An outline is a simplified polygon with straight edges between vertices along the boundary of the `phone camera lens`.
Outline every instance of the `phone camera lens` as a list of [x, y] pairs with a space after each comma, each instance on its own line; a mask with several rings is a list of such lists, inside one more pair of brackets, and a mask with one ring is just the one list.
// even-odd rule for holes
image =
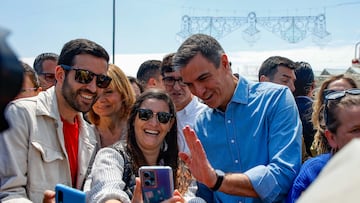
[[148, 178], [149, 177], [151, 176], [150, 172], [146, 171], [145, 173], [144, 171], [144, 177]]
[[147, 186], [151, 186], [152, 185], [152, 181], [150, 180], [145, 180], [144, 184]]

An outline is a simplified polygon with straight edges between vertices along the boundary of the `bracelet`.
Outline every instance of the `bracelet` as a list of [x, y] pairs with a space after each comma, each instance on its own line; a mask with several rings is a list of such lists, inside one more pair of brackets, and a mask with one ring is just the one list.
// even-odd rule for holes
[[216, 182], [214, 186], [210, 188], [212, 191], [217, 191], [220, 187], [223, 181], [225, 173], [224, 175], [224, 172], [223, 172], [219, 170], [215, 170], [217, 178]]

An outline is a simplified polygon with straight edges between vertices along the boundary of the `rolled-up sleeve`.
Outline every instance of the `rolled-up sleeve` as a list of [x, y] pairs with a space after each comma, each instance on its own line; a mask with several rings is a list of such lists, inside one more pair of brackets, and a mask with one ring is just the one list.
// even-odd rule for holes
[[265, 202], [273, 202], [284, 198], [292, 183], [299, 171], [301, 164], [301, 140], [302, 130], [301, 123], [296, 105], [293, 97], [291, 93], [287, 88], [277, 97], [274, 97], [272, 103], [277, 105], [270, 105], [270, 110], [267, 117], [268, 129], [269, 130], [267, 144], [268, 142], [269, 163], [266, 165], [259, 165], [246, 171], [245, 173], [249, 178], [254, 188], [260, 197]]

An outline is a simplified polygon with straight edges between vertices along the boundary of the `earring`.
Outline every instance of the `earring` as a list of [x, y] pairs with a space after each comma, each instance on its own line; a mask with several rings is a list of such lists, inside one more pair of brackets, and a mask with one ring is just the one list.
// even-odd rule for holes
[[161, 147], [161, 151], [166, 152], [168, 148], [168, 145], [166, 141], [164, 140]]

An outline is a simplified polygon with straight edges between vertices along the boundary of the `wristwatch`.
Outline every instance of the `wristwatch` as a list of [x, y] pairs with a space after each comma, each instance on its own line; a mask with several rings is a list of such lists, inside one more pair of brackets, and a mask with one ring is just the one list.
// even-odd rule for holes
[[215, 170], [217, 178], [216, 182], [214, 186], [210, 188], [213, 191], [217, 191], [220, 187], [223, 181], [225, 174], [223, 171], [219, 170]]

